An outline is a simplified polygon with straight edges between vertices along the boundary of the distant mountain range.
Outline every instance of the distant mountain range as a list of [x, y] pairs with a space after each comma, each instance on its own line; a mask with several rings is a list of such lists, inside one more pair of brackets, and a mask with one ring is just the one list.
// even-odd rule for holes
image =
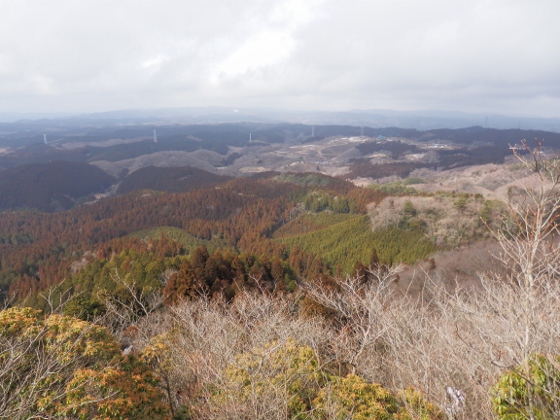
[[101, 194], [120, 194], [147, 189], [171, 192], [183, 192], [223, 183], [234, 177], [246, 177], [266, 172], [289, 173], [297, 172], [321, 174], [355, 182], [390, 182], [389, 178], [405, 178], [418, 169], [437, 171], [482, 164], [500, 164], [512, 154], [510, 147], [526, 139], [535, 146], [535, 139], [543, 142], [543, 152], [556, 156], [560, 147], [560, 134], [549, 131], [474, 127], [455, 129], [448, 128], [427, 130], [393, 127], [378, 128], [360, 125], [265, 123], [261, 122], [185, 124], [145, 122], [127, 123], [123, 110], [118, 120], [96, 119], [90, 124], [84, 119], [25, 121], [0, 124], [0, 211], [8, 209], [32, 208], [50, 212], [68, 209], [78, 204], [94, 200]]
[[85, 124], [96, 125], [161, 123], [194, 124], [250, 122], [271, 123], [294, 123], [323, 125], [328, 124], [366, 126], [374, 128], [386, 127], [413, 128], [420, 130], [444, 128], [461, 128], [473, 126], [503, 129], [535, 129], [555, 132], [560, 131], [560, 118], [544, 118], [525, 116], [508, 116], [484, 113], [471, 113], [435, 110], [401, 111], [380, 109], [375, 110], [325, 111], [298, 111], [255, 108], [198, 107], [187, 107], [183, 108], [133, 109], [112, 111], [78, 115], [44, 114], [0, 114], [0, 122], [10, 122], [20, 124], [32, 125], [37, 127], [58, 124], [73, 126]]

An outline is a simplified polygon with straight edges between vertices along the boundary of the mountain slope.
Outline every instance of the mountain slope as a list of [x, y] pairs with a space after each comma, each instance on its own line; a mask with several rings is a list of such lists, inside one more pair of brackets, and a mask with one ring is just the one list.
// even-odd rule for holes
[[94, 193], [101, 193], [113, 183], [115, 179], [98, 168], [86, 163], [57, 161], [41, 164], [35, 164], [23, 165], [0, 172], [0, 209], [33, 208], [49, 212], [68, 209], [76, 205], [76, 200]]
[[209, 187], [230, 180], [230, 177], [217, 175], [200, 169], [189, 167], [161, 167], [149, 166], [133, 172], [124, 179], [117, 191], [120, 195], [135, 190], [148, 189], [171, 192], [185, 192], [193, 189]]

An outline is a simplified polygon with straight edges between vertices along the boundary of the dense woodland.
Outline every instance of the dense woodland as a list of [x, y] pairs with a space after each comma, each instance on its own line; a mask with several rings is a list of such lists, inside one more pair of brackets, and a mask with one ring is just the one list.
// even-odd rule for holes
[[116, 193], [123, 194], [133, 191], [146, 189], [159, 191], [176, 192], [185, 192], [190, 190], [213, 186], [227, 181], [230, 177], [221, 176], [209, 173], [200, 169], [187, 167], [169, 168], [162, 168], [150, 166], [135, 171], [124, 179], [119, 185]]
[[115, 179], [96, 167], [85, 163], [63, 162], [51, 162], [44, 164], [35, 164], [21, 165], [16, 168], [0, 171], [0, 210], [9, 210], [25, 208], [30, 209], [36, 209], [47, 212], [67, 210], [75, 206], [80, 200], [84, 201], [94, 198], [92, 193], [101, 193], [114, 183]]
[[[1, 256], [0, 281], [4, 298], [22, 298], [44, 290], [72, 276], [71, 269], [89, 254], [98, 262], [110, 260], [113, 255], [134, 250], [138, 253], [147, 253], [160, 260], [177, 256], [188, 256], [193, 249], [162, 236], [146, 241], [133, 236], [136, 232], [149, 229], [171, 227], [178, 228], [207, 245], [218, 240], [233, 253], [249, 253], [259, 258], [267, 266], [274, 257], [291, 266], [292, 277], [287, 283], [312, 272], [317, 273], [334, 274], [340, 264], [349, 271], [356, 262], [344, 257], [341, 249], [338, 259], [330, 257], [331, 264], [327, 265], [307, 247], [291, 246], [289, 241], [273, 238], [274, 232], [303, 213], [309, 212], [315, 214], [321, 212], [347, 214], [353, 219], [366, 213], [366, 204], [382, 200], [385, 194], [381, 191], [353, 187], [350, 183], [323, 177], [320, 191], [315, 185], [318, 175], [293, 176], [312, 186], [304, 186], [274, 178], [253, 179], [236, 179], [212, 187], [174, 194], [151, 191], [134, 192], [126, 195], [105, 199], [64, 212], [49, 214], [31, 211], [3, 212], [0, 239]], [[179, 269], [181, 264], [177, 259], [164, 262], [167, 268]], [[363, 235], [363, 226], [358, 225], [353, 228]], [[212, 288], [215, 278], [206, 280]], [[411, 260], [425, 256], [420, 253]], [[249, 275], [251, 264], [244, 274]], [[363, 262], [369, 262], [368, 254]]]

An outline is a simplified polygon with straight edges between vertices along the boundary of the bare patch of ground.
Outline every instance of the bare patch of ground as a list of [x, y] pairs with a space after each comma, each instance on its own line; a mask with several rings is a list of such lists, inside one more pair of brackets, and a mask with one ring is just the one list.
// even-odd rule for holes
[[267, 170], [267, 168], [261, 166], [259, 167], [246, 167], [240, 168], [240, 171], [244, 173], [259, 173], [266, 172]]
[[367, 178], [360, 177], [353, 179], [351, 182], [355, 185], [359, 187], [364, 187], [372, 184], [376, 182], [375, 181], [373, 178]]
[[420, 178], [428, 182], [421, 184], [414, 185], [414, 188], [420, 191], [431, 192], [443, 191], [454, 192], [464, 192], [474, 194], [481, 194], [488, 199], [503, 199], [507, 194], [508, 188], [512, 186], [518, 186], [524, 184], [528, 186], [537, 185], [537, 176], [529, 174], [527, 170], [522, 168], [515, 164], [514, 160], [507, 160], [505, 164], [500, 165], [494, 164], [480, 165], [476, 165], [449, 170], [439, 172], [427, 169], [419, 169], [412, 172], [410, 176]]
[[435, 255], [428, 260], [413, 266], [406, 266], [399, 276], [397, 288], [404, 293], [408, 292], [418, 296], [429, 287], [429, 282], [443, 283], [450, 291], [458, 287], [465, 289], [480, 287], [481, 282], [480, 277], [481, 273], [489, 273], [506, 274], [507, 269], [497, 261], [494, 255], [499, 255], [500, 247], [496, 242], [488, 241], [479, 242], [475, 245], [452, 251], [443, 252]]
[[134, 158], [114, 162], [106, 161], [95, 161], [90, 163], [96, 166], [113, 176], [118, 177], [121, 172], [126, 168], [130, 173], [147, 166], [159, 166], [164, 167], [185, 166], [189, 166], [205, 170], [209, 172], [217, 172], [216, 167], [224, 157], [214, 152], [200, 150], [193, 152], [169, 151], [159, 152]]
[[314, 172], [334, 176], [342, 175], [348, 172], [348, 165], [351, 159], [364, 157], [354, 146], [372, 140], [368, 137], [329, 137], [312, 143], [300, 144], [283, 144], [230, 148], [230, 152], [243, 155], [226, 168], [220, 170], [220, 172], [232, 175], [251, 172], [256, 168], [265, 168], [272, 171], [287, 172]]

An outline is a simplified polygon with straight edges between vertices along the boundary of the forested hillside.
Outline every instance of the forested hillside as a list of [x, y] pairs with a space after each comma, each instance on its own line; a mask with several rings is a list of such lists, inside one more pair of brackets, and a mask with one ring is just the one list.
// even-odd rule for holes
[[94, 193], [101, 193], [116, 181], [115, 179], [96, 167], [85, 163], [61, 162], [51, 162], [44, 164], [36, 164], [22, 165], [12, 169], [0, 171], [0, 210], [27, 208], [31, 208], [49, 212], [66, 210], [72, 207], [81, 199], [85, 201], [92, 198]]
[[[14, 296], [19, 299], [48, 288], [72, 276], [77, 267], [88, 262], [110, 260], [113, 255], [133, 249], [160, 258], [187, 255], [194, 249], [185, 242], [188, 235], [196, 245], [219, 243], [237, 253], [247, 252], [260, 258], [278, 258], [291, 266], [295, 277], [308, 274], [313, 265], [314, 272], [332, 274], [339, 264], [351, 271], [356, 254], [345, 255], [343, 251], [326, 254], [324, 263], [319, 249], [273, 240], [274, 232], [292, 220], [312, 213], [323, 212], [346, 214], [351, 219], [366, 214], [366, 205], [382, 199], [386, 194], [379, 191], [355, 187], [348, 183], [333, 179], [330, 186], [325, 176], [321, 187], [297, 185], [303, 182], [287, 182], [270, 178], [238, 179], [225, 182], [218, 187], [203, 188], [184, 193], [140, 192], [106, 199], [65, 212], [50, 214], [30, 212], [6, 212], [1, 214], [0, 240], [1, 260], [0, 282], [3, 297]], [[180, 261], [166, 262], [166, 268], [180, 269]], [[157, 229], [159, 237], [142, 232]], [[183, 232], [181, 240], [176, 236], [177, 228]], [[426, 256], [424, 251], [408, 261]], [[306, 180], [305, 174], [293, 179]], [[249, 275], [251, 264], [243, 275]], [[215, 279], [204, 280], [213, 283]]]
[[214, 174], [195, 168], [186, 167], [172, 168], [165, 168], [150, 166], [138, 170], [127, 176], [120, 184], [116, 193], [122, 194], [137, 190], [149, 189], [158, 191], [179, 192], [185, 192], [189, 190], [203, 188], [222, 183], [232, 178]]

